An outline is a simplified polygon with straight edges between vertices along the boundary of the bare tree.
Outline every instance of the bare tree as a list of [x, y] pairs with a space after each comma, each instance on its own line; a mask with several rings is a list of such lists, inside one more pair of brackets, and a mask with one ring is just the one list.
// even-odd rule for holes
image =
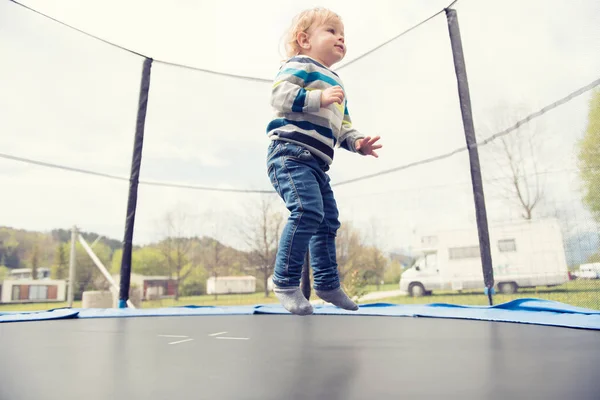
[[218, 278], [224, 274], [230, 269], [232, 261], [230, 255], [226, 246], [217, 239], [221, 238], [225, 229], [223, 221], [223, 215], [208, 211], [203, 216], [203, 228], [206, 232], [210, 232], [211, 237], [207, 239], [208, 241], [202, 252], [202, 261], [205, 269], [210, 277], [214, 277], [215, 289], [214, 298], [218, 300], [217, 282]]
[[371, 252], [372, 265], [370, 267], [370, 273], [375, 277], [377, 289], [378, 291], [380, 289], [380, 285], [384, 275], [386, 268], [388, 264], [382, 256], [381, 248], [385, 247], [386, 238], [390, 236], [387, 228], [382, 227], [381, 221], [375, 217], [370, 220], [370, 231], [369, 236], [371, 245], [374, 251]]
[[[540, 203], [544, 196], [542, 177], [540, 173], [539, 153], [543, 143], [540, 126], [535, 122], [529, 122], [510, 133], [497, 139], [486, 146], [483, 154], [489, 154], [492, 162], [488, 164], [488, 168], [500, 174], [486, 180], [499, 190], [500, 194], [509, 204], [517, 206], [521, 211], [521, 217], [527, 220], [532, 219], [534, 210]], [[490, 131], [488, 136], [513, 124], [526, 114], [525, 109], [517, 107], [510, 108], [506, 106], [499, 106], [494, 112], [494, 116], [489, 121], [486, 131]]]
[[38, 279], [39, 254], [40, 250], [39, 251], [39, 247], [36, 242], [34, 246], [32, 255], [31, 260], [31, 271], [32, 279], [34, 280]]
[[254, 204], [252, 208], [253, 212], [249, 212], [244, 225], [242, 234], [246, 243], [250, 250], [249, 255], [249, 261], [253, 269], [259, 273], [264, 285], [265, 298], [269, 296], [268, 279], [273, 273], [281, 232], [283, 225], [283, 215], [277, 208], [277, 204], [274, 197], [270, 195], [263, 195]]
[[158, 244], [165, 261], [170, 276], [174, 275], [177, 281], [175, 292], [175, 300], [179, 299], [179, 287], [193, 269], [188, 269], [184, 273], [183, 269], [189, 263], [190, 259], [189, 255], [192, 243], [192, 241], [188, 236], [189, 231], [188, 226], [190, 218], [188, 213], [184, 211], [180, 206], [174, 210], [167, 213], [162, 220], [162, 229], [166, 237]]
[[227, 262], [226, 250], [224, 245], [214, 239], [210, 239], [210, 243], [205, 250], [205, 253], [203, 257], [204, 266], [209, 275], [214, 278], [215, 286], [214, 298], [218, 300], [217, 282], [218, 278], [225, 267]]
[[348, 222], [344, 222], [337, 232], [336, 241], [336, 257], [338, 264], [338, 268], [340, 281], [344, 281], [345, 277], [355, 269], [359, 268], [359, 264], [356, 261], [357, 255], [362, 247], [362, 240], [358, 231]]

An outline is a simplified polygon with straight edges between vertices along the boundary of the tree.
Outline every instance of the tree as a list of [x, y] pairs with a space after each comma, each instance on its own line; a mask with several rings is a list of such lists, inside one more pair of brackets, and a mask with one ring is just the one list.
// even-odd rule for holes
[[[140, 248], [132, 249], [131, 272], [148, 276], [156, 276], [169, 275], [170, 271], [167, 268], [163, 254], [159, 248], [152, 246], [147, 246]], [[112, 263], [111, 272], [114, 274], [119, 274], [120, 272], [122, 256], [123, 251], [120, 249], [114, 252], [112, 259]]]
[[166, 265], [169, 276], [175, 275], [177, 282], [175, 293], [175, 300], [179, 299], [179, 285], [182, 285], [192, 269], [183, 270], [189, 261], [189, 253], [191, 246], [191, 240], [187, 236], [188, 232], [189, 216], [181, 207], [177, 207], [175, 210], [167, 213], [162, 220], [163, 224], [162, 228], [165, 233], [166, 238], [161, 241], [158, 245]]
[[381, 221], [376, 218], [371, 218], [369, 229], [370, 227], [369, 237], [372, 250], [370, 253], [372, 257], [372, 268], [370, 269], [369, 278], [374, 279], [378, 291], [380, 289], [380, 285], [384, 278], [385, 270], [388, 265], [387, 261], [379, 249], [381, 248], [385, 248], [386, 244], [386, 238], [390, 236], [388, 230], [382, 226]]
[[7, 228], [0, 228], [0, 247], [2, 250], [3, 260], [3, 264], [10, 269], [15, 269], [20, 267], [21, 259], [19, 252], [19, 247], [20, 243], [16, 238], [14, 232]]
[[6, 267], [2, 265], [0, 265], [0, 282], [1, 282], [6, 279], [9, 275], [9, 269]]
[[255, 266], [263, 281], [264, 287], [265, 297], [269, 297], [268, 279], [273, 273], [283, 221], [283, 215], [277, 210], [272, 196], [261, 196], [256, 206], [251, 208], [256, 212], [249, 214], [242, 233], [250, 250], [248, 257], [251, 264]]
[[[240, 272], [239, 265], [233, 266], [234, 255], [231, 249], [222, 244], [218, 239], [223, 238], [228, 232], [227, 226], [224, 222], [226, 216], [222, 214], [209, 211], [204, 214], [202, 218], [203, 222], [203, 231], [210, 233], [211, 237], [207, 237], [203, 238], [204, 245], [201, 254], [201, 261], [208, 275], [214, 279], [216, 285], [219, 276]], [[216, 301], [218, 294], [215, 290], [214, 297]]]
[[[215, 282], [215, 287], [218, 278], [221, 272], [224, 268], [226, 263], [226, 259], [225, 246], [216, 240], [211, 238], [208, 246], [204, 250], [203, 261], [205, 269], [210, 276], [214, 278]], [[218, 299], [218, 294], [216, 290], [214, 294], [214, 300]]]
[[345, 277], [355, 269], [358, 268], [358, 264], [355, 262], [362, 246], [362, 239], [358, 230], [355, 229], [350, 222], [343, 222], [337, 233], [336, 240], [336, 257], [338, 264], [338, 268], [340, 281], [344, 281]]
[[[388, 261], [377, 245], [367, 246], [361, 233], [348, 222], [344, 222], [338, 231], [336, 239], [336, 253], [338, 264], [338, 270], [341, 281], [349, 295], [360, 297], [366, 292], [366, 286], [369, 281], [380, 281], [388, 264]], [[372, 231], [377, 224], [372, 222]]]
[[[110, 284], [103, 275], [80, 243], [76, 243], [76, 261], [74, 285], [74, 295], [75, 299], [80, 299], [84, 291], [93, 290], [107, 290], [110, 286]], [[93, 251], [103, 265], [105, 266], [109, 265], [111, 256], [111, 249], [103, 243], [97, 243]]]
[[600, 223], [600, 89], [594, 90], [589, 104], [588, 123], [585, 133], [578, 144], [579, 150], [579, 157], [578, 164], [580, 175], [584, 185], [584, 189], [583, 202], [592, 213], [595, 219]]
[[54, 264], [54, 269], [51, 275], [56, 279], [66, 279], [68, 276], [68, 264], [66, 254], [66, 247], [68, 244], [63, 243], [59, 243], [56, 247], [55, 257]]
[[[516, 205], [521, 211], [521, 217], [527, 220], [532, 220], [534, 210], [544, 197], [543, 182], [539, 173], [540, 165], [538, 161], [538, 153], [543, 143], [540, 126], [534, 122], [530, 122], [521, 126], [514, 131], [491, 142], [488, 146], [493, 163], [489, 164], [488, 169], [501, 172], [501, 176], [495, 176], [487, 181], [499, 189], [500, 195], [511, 205]], [[489, 125], [495, 133], [513, 124], [527, 114], [525, 108], [503, 106], [499, 106], [494, 110], [494, 114], [489, 120]]]
[[38, 266], [39, 262], [39, 248], [37, 244], [35, 244], [33, 250], [31, 260], [31, 269], [32, 279], [37, 279]]

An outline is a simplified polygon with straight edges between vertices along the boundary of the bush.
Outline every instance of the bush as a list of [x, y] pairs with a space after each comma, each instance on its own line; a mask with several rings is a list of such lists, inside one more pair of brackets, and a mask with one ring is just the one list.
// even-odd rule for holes
[[365, 275], [364, 271], [358, 270], [354, 270], [346, 276], [343, 283], [344, 289], [350, 298], [359, 298], [368, 293], [366, 288], [367, 284], [367, 279], [365, 279]]

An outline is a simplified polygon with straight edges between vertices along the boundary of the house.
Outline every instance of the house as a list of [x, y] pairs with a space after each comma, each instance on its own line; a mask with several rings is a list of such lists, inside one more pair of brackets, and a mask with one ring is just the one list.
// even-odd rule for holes
[[211, 277], [207, 280], [206, 289], [207, 294], [233, 294], [252, 293], [256, 292], [256, 278], [253, 276], [225, 276], [221, 277]]
[[[23, 279], [32, 279], [32, 268], [21, 268], [19, 269], [14, 269], [10, 270], [9, 275], [10, 279], [14, 280]], [[42, 267], [43, 268], [37, 268], [37, 279], [49, 279], [51, 272], [50, 268], [46, 268]]]
[[[141, 289], [141, 296], [143, 300], [148, 300], [164, 298], [174, 297], [178, 286], [178, 282], [176, 278], [172, 278], [168, 276], [147, 276], [134, 273], [131, 273], [130, 280], [130, 286], [135, 286]], [[114, 275], [113, 278], [117, 285], [119, 285], [120, 279], [120, 275]]]
[[46, 302], [62, 302], [66, 301], [66, 280], [40, 279], [41, 280], [23, 279], [9, 279], [0, 283], [0, 303], [23, 303]]
[[37, 268], [37, 279], [32, 279], [32, 268], [11, 269], [7, 279], [0, 283], [0, 303], [24, 303], [47, 302], [62, 302], [66, 301], [66, 280], [54, 280], [50, 278], [51, 268]]

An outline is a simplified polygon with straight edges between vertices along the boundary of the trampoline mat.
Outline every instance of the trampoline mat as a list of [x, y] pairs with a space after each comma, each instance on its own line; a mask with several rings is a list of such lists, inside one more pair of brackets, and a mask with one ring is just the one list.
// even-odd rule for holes
[[510, 323], [428, 318], [399, 318], [364, 316], [221, 315], [214, 316], [78, 319], [0, 324], [0, 399], [15, 400], [45, 399], [78, 400], [107, 399], [394, 399], [458, 398], [463, 399], [567, 399], [597, 399], [600, 392], [600, 333], [595, 331]]

